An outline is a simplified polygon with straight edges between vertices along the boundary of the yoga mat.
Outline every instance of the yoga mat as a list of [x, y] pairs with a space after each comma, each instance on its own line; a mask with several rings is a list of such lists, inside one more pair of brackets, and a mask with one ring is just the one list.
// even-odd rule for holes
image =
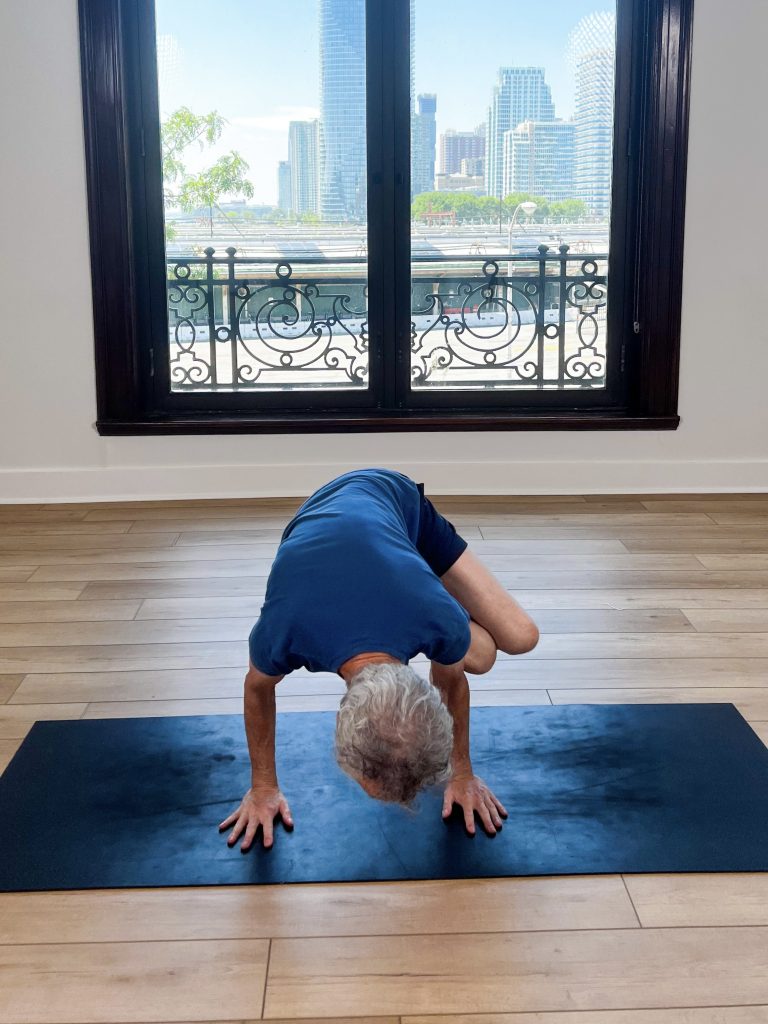
[[458, 815], [443, 824], [440, 791], [423, 794], [412, 812], [371, 800], [336, 767], [333, 756], [334, 713], [299, 713], [279, 715], [277, 756], [280, 781], [293, 809], [296, 826], [292, 834], [278, 826], [273, 850], [229, 848], [215, 826], [238, 804], [250, 777], [241, 717], [227, 716], [43, 722], [35, 725], [0, 781], [0, 891], [271, 883], [644, 872], [759, 871], [768, 869], [768, 751], [731, 704], [685, 705], [583, 705], [479, 708], [472, 711], [472, 744], [475, 768], [506, 805], [510, 815], [498, 837], [468, 836]]

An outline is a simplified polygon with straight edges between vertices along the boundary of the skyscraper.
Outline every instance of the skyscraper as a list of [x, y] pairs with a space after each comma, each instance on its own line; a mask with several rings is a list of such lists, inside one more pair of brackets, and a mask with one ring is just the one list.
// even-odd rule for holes
[[291, 168], [290, 164], [287, 160], [278, 162], [278, 208], [283, 212], [288, 213], [292, 212]]
[[449, 129], [440, 136], [439, 142], [440, 156], [439, 167], [440, 173], [447, 174], [461, 173], [461, 162], [465, 159], [476, 160], [485, 157], [485, 135], [474, 131], [457, 131]]
[[580, 20], [571, 34], [569, 44], [571, 61], [575, 72], [575, 196], [583, 200], [592, 215], [606, 218], [610, 215], [611, 195], [614, 105], [615, 29], [615, 15], [610, 12], [595, 12]]
[[365, 0], [320, 0], [320, 90], [321, 116], [319, 158], [320, 175], [319, 204], [321, 219], [332, 222], [364, 220], [366, 215], [366, 181]]
[[572, 121], [555, 120], [546, 122], [526, 121], [504, 133], [503, 168], [503, 195], [513, 192], [524, 192], [543, 197], [553, 202], [573, 197], [574, 191], [574, 158], [575, 126]]
[[289, 123], [289, 143], [288, 147], [291, 182], [291, 210], [298, 215], [310, 213], [317, 215], [319, 208], [318, 131], [318, 120], [310, 121], [293, 121]]
[[501, 67], [498, 73], [498, 79], [493, 91], [491, 105], [488, 111], [485, 176], [487, 195], [503, 198], [503, 157], [504, 133], [525, 121], [554, 121], [554, 106], [549, 85], [545, 81], [545, 73], [542, 67]]
[[[366, 73], [365, 0], [319, 0], [320, 84], [321, 116], [319, 130], [319, 211], [322, 219], [330, 222], [361, 221], [366, 220]], [[410, 0], [410, 93], [412, 110], [415, 90], [415, 0]]]
[[411, 197], [421, 193], [433, 191], [435, 186], [436, 128], [436, 111], [437, 99], [435, 94], [420, 94], [417, 98], [417, 110], [412, 114], [411, 129]]

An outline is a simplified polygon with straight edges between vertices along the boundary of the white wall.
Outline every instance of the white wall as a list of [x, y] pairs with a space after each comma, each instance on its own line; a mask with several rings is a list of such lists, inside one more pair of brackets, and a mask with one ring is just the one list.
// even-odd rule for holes
[[[456, 493], [768, 490], [768, 330], [766, 326], [766, 245], [768, 241], [768, 131], [766, 127], [768, 8], [767, 0], [696, 0], [683, 317], [680, 410], [683, 422], [678, 432], [526, 432], [99, 438], [93, 426], [95, 413], [89, 271], [76, 12], [76, 0], [29, 0], [0, 5], [0, 102], [2, 109], [0, 279], [4, 293], [0, 329], [0, 501], [31, 501], [132, 497], [303, 494], [333, 474], [358, 465], [388, 465], [409, 472], [435, 491]], [[45, 326], [48, 313], [66, 327], [53, 338]]]

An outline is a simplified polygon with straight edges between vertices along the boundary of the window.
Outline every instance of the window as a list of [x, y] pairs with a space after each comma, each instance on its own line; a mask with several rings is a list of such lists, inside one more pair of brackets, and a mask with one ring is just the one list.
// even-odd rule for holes
[[217, 7], [174, 0], [81, 0], [82, 56], [94, 292], [99, 428], [103, 433], [332, 430], [675, 427], [676, 413], [691, 0], [549, 0], [479, 9], [464, 0], [298, 0], [290, 12], [256, 0], [223, 0]]

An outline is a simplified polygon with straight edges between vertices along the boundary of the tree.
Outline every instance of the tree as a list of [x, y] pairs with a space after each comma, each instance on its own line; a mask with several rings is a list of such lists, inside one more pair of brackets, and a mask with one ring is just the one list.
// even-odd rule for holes
[[[571, 198], [553, 204], [543, 197], [521, 192], [510, 193], [502, 200], [489, 196], [477, 196], [462, 192], [431, 192], [420, 194], [414, 198], [411, 211], [413, 220], [428, 219], [432, 213], [451, 212], [455, 213], [457, 223], [468, 223], [479, 221], [488, 223], [499, 222], [506, 224], [510, 223], [518, 206], [524, 202], [535, 202], [536, 209], [530, 219], [535, 223], [556, 221], [576, 222], [587, 215], [587, 208], [581, 200]], [[528, 218], [519, 215], [518, 222], [527, 222]]]
[[581, 200], [570, 198], [551, 204], [551, 215], [553, 219], [567, 223], [572, 223], [577, 222], [586, 217], [588, 213], [587, 205]]
[[[218, 201], [227, 196], [251, 199], [254, 193], [253, 185], [246, 177], [249, 164], [234, 150], [221, 157], [210, 167], [195, 174], [188, 173], [183, 158], [186, 150], [195, 143], [202, 150], [218, 141], [227, 122], [216, 110], [204, 115], [196, 115], [188, 107], [182, 107], [173, 112], [161, 125], [164, 198], [166, 205], [178, 205], [186, 212], [191, 212], [200, 207], [207, 207], [211, 237], [213, 233], [214, 209], [223, 215]], [[176, 233], [173, 225], [166, 224], [166, 239], [172, 239]]]

